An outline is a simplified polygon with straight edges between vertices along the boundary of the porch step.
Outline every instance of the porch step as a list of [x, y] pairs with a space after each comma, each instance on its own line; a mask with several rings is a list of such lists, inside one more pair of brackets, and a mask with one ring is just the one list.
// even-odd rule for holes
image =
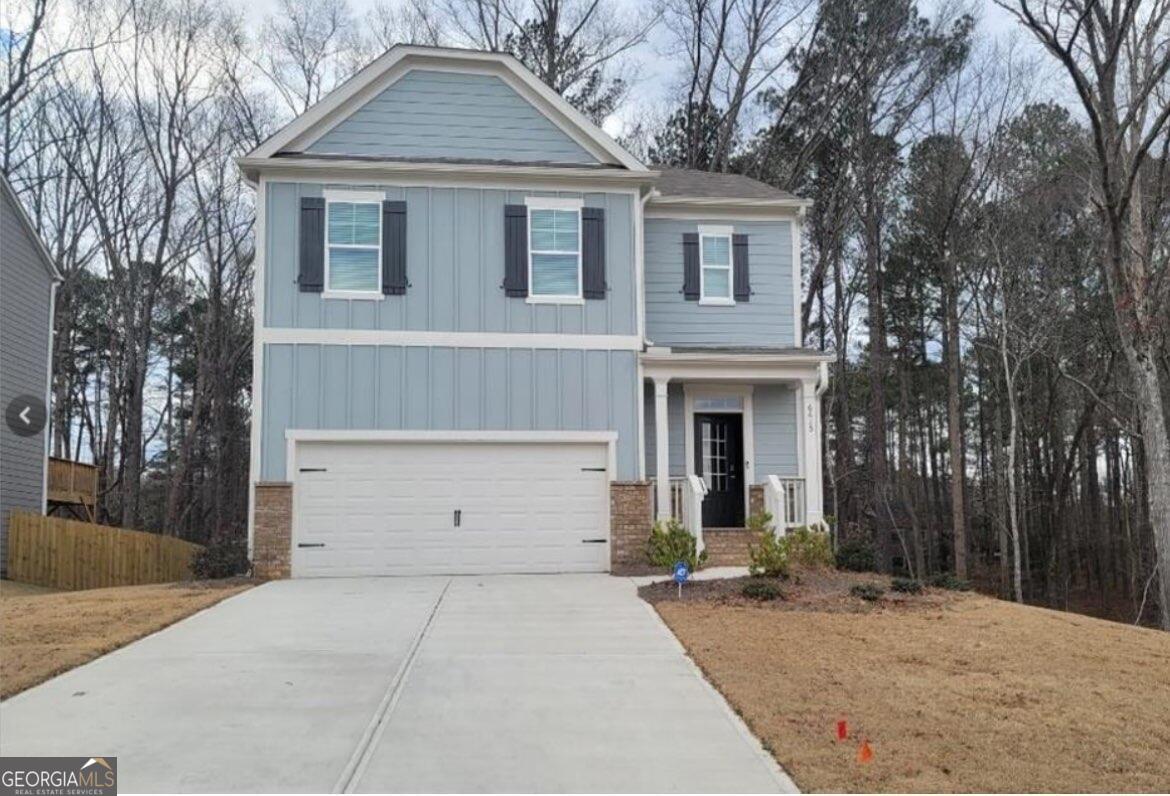
[[754, 543], [753, 533], [744, 528], [703, 528], [703, 537], [708, 555], [706, 566], [746, 566], [749, 561], [749, 545]]

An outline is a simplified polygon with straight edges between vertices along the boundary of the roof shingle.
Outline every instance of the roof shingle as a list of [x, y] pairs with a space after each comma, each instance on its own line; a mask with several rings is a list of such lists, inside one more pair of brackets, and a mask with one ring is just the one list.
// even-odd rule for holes
[[773, 200], [796, 200], [797, 196], [744, 175], [706, 172], [698, 170], [654, 166], [649, 167], [662, 172], [654, 187], [662, 197], [684, 196], [689, 197]]

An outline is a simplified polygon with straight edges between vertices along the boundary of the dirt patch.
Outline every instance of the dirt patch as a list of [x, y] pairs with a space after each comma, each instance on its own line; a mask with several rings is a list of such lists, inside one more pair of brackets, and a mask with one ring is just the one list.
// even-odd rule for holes
[[[243, 579], [107, 588], [90, 590], [5, 596], [0, 602], [0, 699], [8, 697], [158, 630], [250, 587], [253, 582]], [[1, 588], [6, 591], [10, 586], [7, 582]]]
[[[1170, 634], [996, 600], [973, 594], [927, 592], [918, 597], [898, 595], [871, 605], [854, 605], [846, 595], [854, 582], [878, 580], [876, 576], [827, 575], [817, 588], [805, 581], [788, 591], [788, 599], [759, 605], [741, 598], [732, 581], [692, 589], [691, 599], [668, 599], [654, 586], [643, 590], [698, 664], [805, 791], [1133, 792], [1165, 790], [1170, 778]], [[873, 746], [873, 761], [859, 764], [858, 751], [863, 737]], [[849, 739], [838, 743], [835, 733], [838, 719], [848, 721]]]

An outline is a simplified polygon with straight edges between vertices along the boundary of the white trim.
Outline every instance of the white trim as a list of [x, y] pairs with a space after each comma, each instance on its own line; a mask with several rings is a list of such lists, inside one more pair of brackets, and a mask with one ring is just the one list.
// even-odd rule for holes
[[607, 444], [608, 475], [610, 482], [616, 480], [616, 446], [619, 433], [612, 431], [499, 431], [429, 430], [343, 430], [321, 429], [286, 429], [285, 434], [287, 447], [286, 466], [286, 481], [295, 482], [296, 467], [295, 444], [304, 442], [363, 443], [466, 443], [519, 444], [548, 443], [575, 444]]
[[384, 300], [385, 297], [381, 290], [376, 291], [323, 290], [320, 295], [322, 299], [377, 301]]
[[[347, 189], [325, 189], [322, 194], [325, 202], [324, 229], [324, 280], [322, 297], [328, 299], [369, 300], [382, 300], [384, 296], [382, 290], [382, 273], [383, 215], [382, 204], [385, 199], [385, 192], [367, 191]], [[335, 203], [375, 205], [377, 209], [378, 228], [376, 245], [362, 244], [332, 244], [329, 239], [329, 222], [330, 206]], [[331, 252], [333, 248], [367, 251], [375, 250], [377, 254], [375, 262], [376, 286], [368, 290], [333, 290], [330, 286]]]
[[671, 208], [706, 210], [735, 210], [755, 208], [765, 208], [775, 210], [802, 210], [812, 205], [812, 200], [797, 197], [766, 199], [731, 197], [710, 197], [682, 195], [663, 196], [659, 194], [654, 197], [652, 208], [670, 212]]
[[[700, 291], [699, 306], [735, 306], [735, 301], [733, 228], [724, 226], [705, 226], [698, 226], [700, 270]], [[727, 242], [727, 248], [728, 260], [726, 265], [718, 264], [707, 264], [704, 260], [704, 238], [725, 238]], [[728, 294], [707, 296], [705, 272], [708, 269], [726, 270], [728, 278]]]
[[271, 344], [370, 345], [417, 347], [553, 349], [623, 351], [641, 351], [642, 340], [637, 335], [530, 333], [449, 332], [405, 330], [294, 328], [263, 327], [255, 331], [257, 343]]
[[55, 334], [55, 317], [56, 297], [59, 279], [51, 279], [50, 284], [48, 323], [48, 348], [46, 360], [46, 383], [44, 404], [46, 413], [45, 425], [43, 429], [44, 437], [44, 454], [42, 458], [42, 481], [41, 514], [48, 514], [47, 495], [47, 488], [49, 464], [48, 460], [51, 452], [52, 432], [52, 389], [53, 357]]
[[264, 350], [265, 280], [267, 181], [261, 174], [257, 188], [254, 257], [253, 302], [253, 370], [252, 375], [248, 505], [247, 528], [247, 547], [249, 560], [253, 557], [254, 539], [255, 487], [261, 476], [262, 421]]
[[655, 378], [653, 382], [654, 392], [656, 445], [655, 488], [657, 510], [655, 516], [655, 520], [668, 520], [672, 514], [669, 462], [669, 378]]
[[402, 74], [412, 68], [467, 70], [476, 66], [492, 69], [555, 124], [587, 150], [603, 152], [609, 160], [633, 171], [645, 171], [646, 167], [510, 55], [466, 50], [396, 45], [329, 94], [249, 153], [250, 157], [271, 157], [295, 140], [311, 133], [313, 128], [335, 115], [344, 117], [401, 76], [394, 67], [403, 63]]
[[634, 246], [633, 258], [635, 270], [636, 290], [636, 326], [639, 337], [645, 338], [645, 264], [644, 260], [645, 236], [645, 205], [652, 195], [652, 190], [644, 195], [639, 194], [636, 201], [631, 202], [633, 217], [633, 227], [635, 231], [633, 246]]
[[386, 199], [384, 191], [365, 190], [349, 188], [325, 188], [322, 193], [326, 202], [373, 203], [381, 204]]
[[[583, 304], [583, 226], [582, 215], [583, 199], [571, 198], [527, 197], [525, 203], [527, 210], [527, 278], [528, 289], [526, 298], [529, 303], [570, 304]], [[532, 212], [546, 210], [575, 213], [577, 222], [577, 241], [576, 258], [577, 290], [575, 294], [534, 294], [533, 289], [533, 256], [539, 254], [566, 255], [572, 253], [567, 250], [534, 250], [532, 243], [534, 227], [532, 221]]]
[[555, 197], [531, 196], [525, 198], [524, 203], [529, 209], [581, 210], [584, 206], [584, 199], [572, 197]]
[[660, 172], [634, 171], [608, 168], [590, 167], [401, 161], [351, 158], [299, 156], [267, 159], [246, 157], [237, 158], [235, 162], [249, 181], [254, 182], [262, 172], [270, 177], [300, 182], [333, 183], [349, 181], [388, 182], [401, 186], [412, 185], [439, 187], [514, 187], [519, 190], [567, 190], [593, 192], [623, 190], [637, 192], [637, 186], [649, 185]]
[[793, 326], [794, 332], [793, 345], [798, 347], [803, 345], [802, 313], [802, 239], [803, 225], [801, 215], [799, 214], [790, 223], [790, 234], [792, 246], [791, 260], [792, 264], [793, 298]]
[[741, 414], [741, 447], [743, 456], [744, 520], [750, 515], [750, 488], [755, 482], [754, 455], [754, 426], [753, 385], [684, 383], [684, 430], [685, 470], [687, 475], [698, 475], [694, 471], [695, 440], [694, 435], [695, 398], [739, 397], [743, 404], [740, 408], [700, 410], [700, 414]]
[[712, 206], [708, 208], [662, 207], [652, 202], [647, 206], [645, 213], [647, 219], [665, 219], [685, 221], [717, 221], [740, 222], [753, 220], [770, 221], [791, 219], [798, 209], [790, 206], [773, 206], [766, 203], [758, 204], [753, 203], [740, 206]]

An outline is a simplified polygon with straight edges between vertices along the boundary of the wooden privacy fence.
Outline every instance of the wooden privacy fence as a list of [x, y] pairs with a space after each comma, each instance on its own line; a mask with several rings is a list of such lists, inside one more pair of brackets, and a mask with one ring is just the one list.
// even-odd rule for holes
[[74, 590], [188, 580], [192, 578], [191, 565], [193, 557], [202, 546], [167, 536], [21, 512], [11, 512], [7, 537], [7, 577], [15, 581], [69, 590]]

